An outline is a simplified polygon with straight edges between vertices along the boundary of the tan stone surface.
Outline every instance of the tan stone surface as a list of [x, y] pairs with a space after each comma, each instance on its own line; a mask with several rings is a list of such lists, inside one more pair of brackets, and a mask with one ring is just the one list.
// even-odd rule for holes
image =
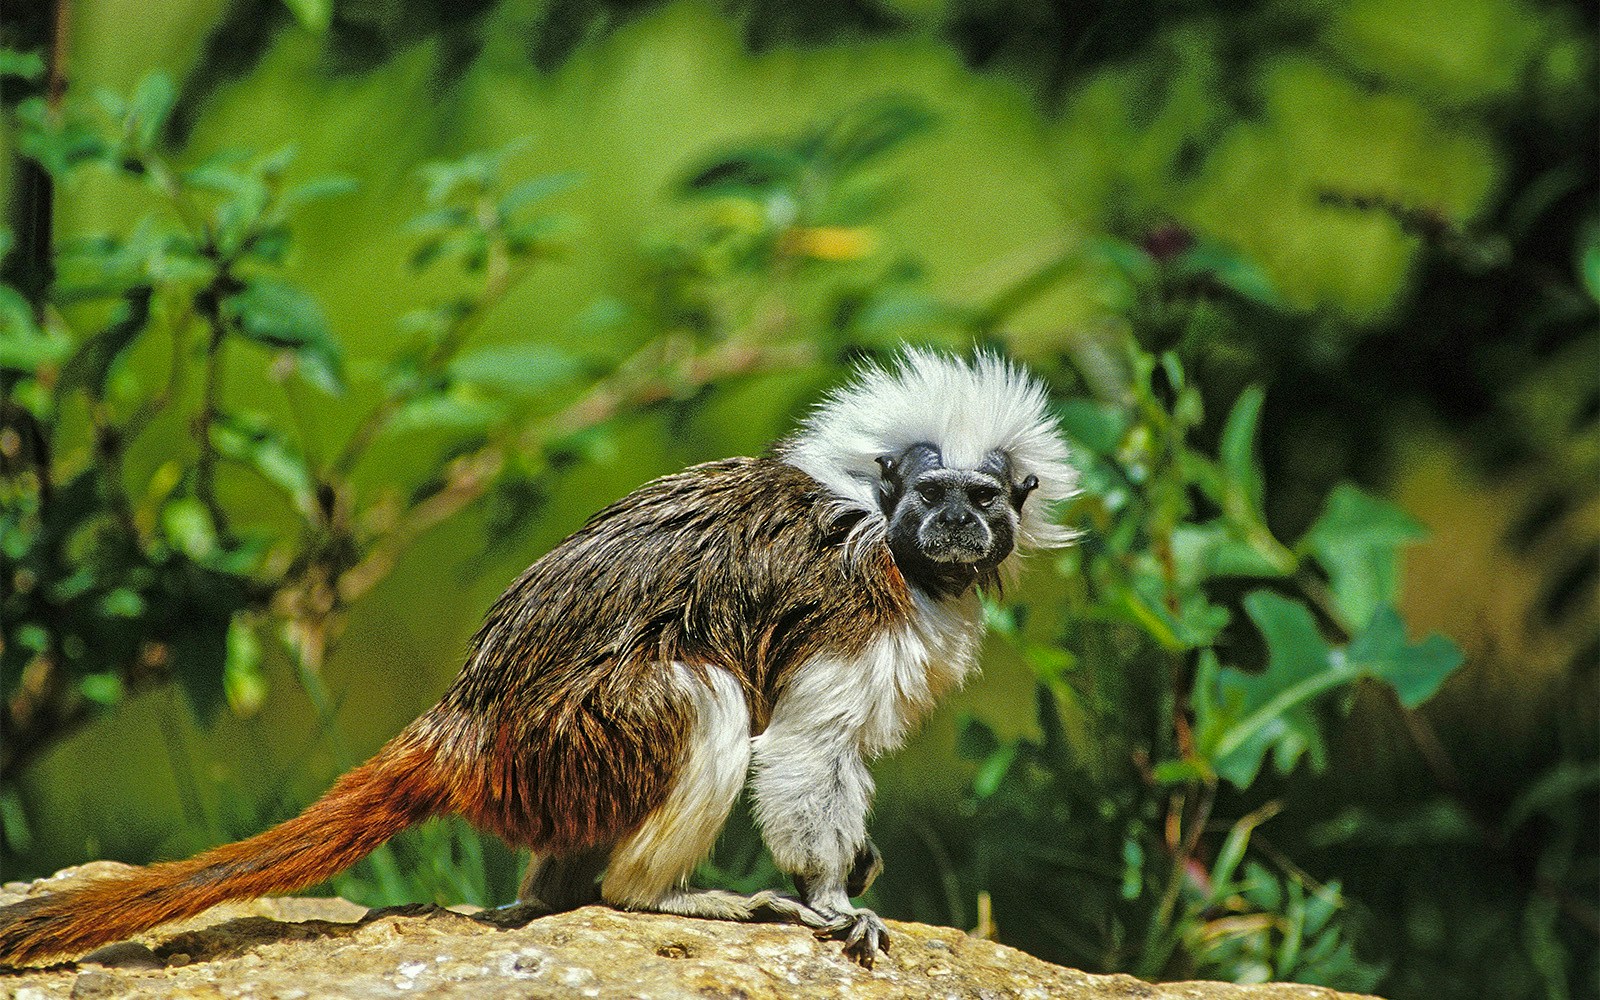
[[[799, 927], [751, 925], [625, 913], [596, 906], [540, 919], [518, 930], [500, 930], [451, 911], [381, 915], [361, 924], [364, 909], [338, 899], [267, 899], [219, 907], [199, 919], [99, 951], [87, 961], [27, 972], [0, 971], [0, 996], [12, 1000], [64, 998], [253, 998], [257, 1000], [312, 1000], [316, 998], [593, 998], [597, 1000], [764, 1000], [786, 998], [1114, 1000], [1334, 1000], [1348, 995], [1315, 987], [1287, 985], [1238, 986], [1214, 983], [1148, 984], [1127, 976], [1094, 976], [1046, 963], [1021, 952], [944, 928], [890, 921], [894, 950], [869, 971], [846, 960], [836, 942], [819, 942]], [[13, 884], [0, 888], [0, 904], [44, 887]]]

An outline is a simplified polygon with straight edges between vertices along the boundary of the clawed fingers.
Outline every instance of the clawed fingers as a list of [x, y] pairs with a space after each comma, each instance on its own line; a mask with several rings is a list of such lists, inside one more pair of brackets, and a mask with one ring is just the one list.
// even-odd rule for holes
[[818, 939], [843, 938], [845, 954], [867, 968], [872, 968], [878, 952], [888, 953], [890, 949], [890, 936], [884, 922], [872, 911], [863, 909], [852, 912], [827, 914], [830, 918], [828, 926], [815, 929]]

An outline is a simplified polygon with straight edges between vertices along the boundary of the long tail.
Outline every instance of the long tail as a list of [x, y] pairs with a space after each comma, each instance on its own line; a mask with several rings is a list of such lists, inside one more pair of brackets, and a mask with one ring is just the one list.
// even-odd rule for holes
[[441, 778], [440, 765], [414, 726], [384, 747], [373, 759], [342, 776], [331, 789], [300, 815], [249, 839], [211, 849], [189, 860], [162, 863], [60, 892], [34, 897], [0, 909], [0, 965], [30, 964], [49, 957], [75, 955], [173, 920], [192, 916], [226, 900], [291, 891], [321, 882], [346, 869], [400, 831], [447, 809], [447, 782]]

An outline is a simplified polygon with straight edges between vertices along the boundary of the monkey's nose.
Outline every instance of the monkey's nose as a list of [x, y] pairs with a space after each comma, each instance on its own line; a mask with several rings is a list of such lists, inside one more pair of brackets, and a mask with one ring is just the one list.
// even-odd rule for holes
[[965, 507], [945, 507], [940, 510], [937, 516], [937, 522], [942, 526], [950, 528], [961, 528], [975, 524], [977, 520], [972, 511]]

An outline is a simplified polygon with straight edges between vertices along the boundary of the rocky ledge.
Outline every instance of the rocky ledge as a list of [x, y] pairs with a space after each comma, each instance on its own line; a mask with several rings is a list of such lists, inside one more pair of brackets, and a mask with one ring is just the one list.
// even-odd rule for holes
[[[0, 970], [0, 997], [16, 1000], [59, 998], [247, 998], [297, 1000], [328, 998], [616, 998], [620, 1000], [854, 998], [1118, 1000], [1334, 1000], [1351, 995], [1316, 987], [1280, 984], [1248, 986], [1203, 982], [1149, 984], [1127, 976], [1096, 976], [1049, 964], [1022, 952], [946, 928], [890, 921], [894, 949], [869, 971], [845, 959], [837, 943], [817, 941], [803, 929], [779, 925], [747, 925], [589, 908], [542, 918], [515, 930], [501, 930], [455, 911], [418, 907], [415, 912], [371, 911], [339, 899], [287, 898], [230, 904], [133, 941], [109, 946], [77, 962], [35, 970]], [[0, 904], [120, 867], [101, 862], [36, 883], [7, 885], [0, 892]]]

